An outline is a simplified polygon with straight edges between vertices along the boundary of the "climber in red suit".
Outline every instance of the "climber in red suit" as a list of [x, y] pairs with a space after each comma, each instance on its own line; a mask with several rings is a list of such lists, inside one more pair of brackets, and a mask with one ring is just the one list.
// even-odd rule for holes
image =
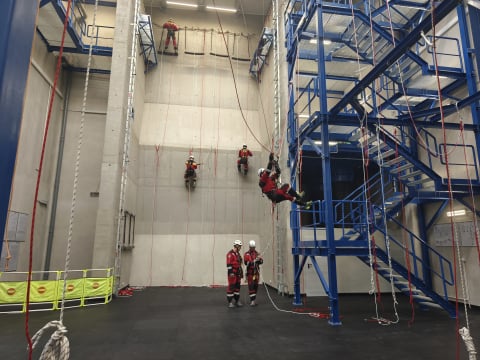
[[[228, 307], [230, 308], [239, 307], [243, 305], [240, 301], [240, 291], [241, 279], [243, 278], [242, 259], [240, 251], [242, 244], [241, 240], [235, 240], [233, 244], [233, 248], [228, 252], [226, 256], [227, 274], [228, 279], [227, 294]], [[235, 299], [235, 303], [231, 302]]]
[[163, 24], [163, 29], [167, 29], [167, 33], [165, 41], [165, 45], [164, 50], [166, 51], [168, 48], [170, 41], [171, 38], [172, 40], [175, 53], [176, 55], [178, 50], [178, 49], [175, 32], [179, 30], [178, 26], [175, 23], [171, 17], [167, 22]]
[[306, 210], [311, 207], [312, 202], [304, 202], [303, 193], [298, 193], [288, 184], [282, 184], [279, 189], [277, 185], [277, 180], [280, 174], [280, 169], [276, 160], [274, 160], [274, 154], [271, 152], [267, 169], [262, 168], [257, 171], [260, 178], [259, 183], [263, 193], [274, 203], [278, 203], [287, 200], [292, 201], [301, 206], [304, 206]]
[[248, 157], [254, 156], [253, 155], [253, 153], [248, 149], [246, 144], [243, 144], [242, 150], [241, 148], [238, 153], [237, 167], [238, 171], [241, 171], [241, 166], [243, 163], [245, 174], [248, 170]]
[[249, 249], [244, 255], [244, 263], [246, 266], [246, 273], [248, 285], [250, 301], [250, 306], [256, 306], [256, 297], [258, 289], [259, 280], [260, 274], [260, 265], [263, 264], [263, 260], [259, 253], [256, 251], [255, 247], [256, 245], [254, 240], [249, 240]]

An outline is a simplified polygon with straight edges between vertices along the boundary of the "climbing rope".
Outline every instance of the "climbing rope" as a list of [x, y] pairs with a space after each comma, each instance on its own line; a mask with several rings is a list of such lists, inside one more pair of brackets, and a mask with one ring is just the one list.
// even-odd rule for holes
[[[452, 252], [454, 268], [455, 298], [456, 322], [456, 327], [458, 332], [462, 337], [466, 343], [469, 353], [470, 358], [476, 354], [473, 346], [473, 341], [470, 343], [469, 335], [470, 329], [467, 302], [464, 300], [464, 307], [466, 323], [466, 328], [460, 329], [459, 308], [457, 273], [457, 262], [462, 260], [460, 245], [455, 233], [455, 227], [454, 218], [453, 215], [450, 219], [452, 239]], [[432, 32], [433, 44], [432, 49], [434, 61], [435, 72], [437, 83], [437, 88], [443, 137], [443, 143], [447, 145], [445, 122], [445, 116], [443, 108], [443, 98], [441, 90], [437, 52], [435, 43], [436, 39], [435, 12], [435, 5], [432, 0]], [[447, 185], [449, 197], [449, 206], [451, 213], [453, 210], [453, 197], [452, 184], [449, 166], [449, 155], [446, 149], [448, 147], [444, 146], [444, 153], [445, 165], [447, 176]], [[465, 299], [465, 279], [464, 268], [460, 262], [459, 270], [462, 292]], [[459, 356], [459, 340], [457, 334], [457, 359]], [[470, 348], [474, 349], [472, 353]], [[472, 216], [476, 216], [475, 212]]]
[[471, 337], [469, 329], [465, 327], [459, 329], [459, 333], [464, 341], [469, 355], [469, 360], [476, 360], [477, 358], [476, 354], [477, 354], [474, 343], [473, 342], [473, 338]]
[[39, 360], [47, 360], [51, 359], [60, 360], [68, 360], [70, 355], [69, 341], [66, 336], [67, 330], [61, 321], [51, 321], [42, 328], [32, 337], [33, 345], [34, 349], [37, 344], [41, 338], [44, 333], [51, 328], [55, 328], [55, 330], [46, 344], [40, 356]]
[[[236, 97], [237, 102], [242, 118], [251, 135], [262, 148], [269, 152], [271, 150], [261, 142], [257, 137], [251, 128], [246, 119], [240, 100], [237, 83], [233, 67], [232, 61], [229, 50], [228, 45], [223, 28], [219, 14], [220, 13], [216, 10], [216, 14], [217, 18], [220, 28], [220, 32], [222, 36], [225, 46], [232, 76]], [[215, 0], [211, 0], [214, 7], [215, 7]]]
[[[51, 93], [47, 116], [43, 138], [40, 159], [37, 176], [32, 214], [30, 234], [29, 260], [28, 265], [28, 275], [27, 284], [26, 305], [25, 332], [28, 343], [28, 359], [31, 360], [33, 352], [33, 345], [29, 330], [30, 297], [33, 263], [33, 250], [35, 226], [36, 208], [37, 207], [40, 182], [45, 154], [46, 143], [51, 119], [53, 105], [55, 97], [58, 80], [61, 68], [63, 52], [67, 27], [70, 15], [72, 0], [68, 0], [65, 16], [61, 42], [56, 67], [54, 80]], [[69, 257], [69, 252], [67, 251], [66, 265], [68, 265]], [[62, 296], [62, 307], [63, 305], [63, 300], [64, 296]], [[62, 323], [62, 311], [60, 321]]]

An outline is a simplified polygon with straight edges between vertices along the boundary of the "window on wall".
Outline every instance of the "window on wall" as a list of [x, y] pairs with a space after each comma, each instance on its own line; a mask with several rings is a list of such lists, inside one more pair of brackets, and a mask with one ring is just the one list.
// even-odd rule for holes
[[135, 215], [127, 211], [124, 211], [122, 219], [123, 223], [122, 245], [122, 249], [126, 250], [127, 249], [133, 249], [134, 247], [135, 225]]
[[14, 211], [8, 211], [8, 217], [6, 229], [0, 260], [0, 272], [15, 271], [17, 270], [17, 265], [20, 247], [26, 240], [28, 227], [30, 218], [28, 214]]

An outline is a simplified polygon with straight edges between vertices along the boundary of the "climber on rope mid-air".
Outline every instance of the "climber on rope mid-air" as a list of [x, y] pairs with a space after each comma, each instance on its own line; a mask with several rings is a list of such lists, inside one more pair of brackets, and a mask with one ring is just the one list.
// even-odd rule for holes
[[274, 154], [270, 152], [269, 158], [269, 162], [266, 169], [261, 167], [258, 171], [259, 181], [259, 185], [265, 195], [275, 204], [287, 200], [291, 201], [307, 209], [311, 208], [312, 202], [310, 201], [305, 201], [303, 192], [299, 193], [288, 184], [280, 184], [279, 187], [277, 181], [281, 173], [278, 161], [274, 159]]

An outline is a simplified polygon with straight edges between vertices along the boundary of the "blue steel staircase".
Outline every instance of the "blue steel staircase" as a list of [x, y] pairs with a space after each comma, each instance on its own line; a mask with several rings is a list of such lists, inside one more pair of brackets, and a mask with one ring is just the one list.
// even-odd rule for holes
[[[480, 94], [477, 90], [471, 53], [480, 54], [470, 44], [468, 24], [464, 6], [455, 0], [446, 0], [432, 4], [430, 0], [351, 1], [289, 0], [284, 13], [289, 83], [293, 91], [289, 91], [288, 136], [291, 183], [295, 185], [299, 150], [315, 152], [322, 161], [323, 198], [314, 202], [312, 210], [302, 210], [293, 205], [290, 220], [292, 229], [294, 266], [294, 304], [301, 304], [300, 279], [306, 260], [310, 257], [330, 301], [330, 324], [339, 325], [336, 256], [354, 256], [369, 265], [399, 291], [407, 294], [423, 307], [440, 307], [453, 317], [457, 315], [448, 298], [448, 289], [454, 285], [452, 264], [429, 244], [427, 233], [451, 197], [468, 207], [465, 196], [480, 193], [480, 180], [478, 165], [480, 143], [478, 102]], [[363, 185], [342, 199], [332, 199], [331, 142], [340, 143], [335, 148], [340, 154], [356, 145], [358, 154], [363, 154], [378, 165], [378, 172]], [[407, 204], [416, 210], [419, 220], [417, 232], [410, 229], [398, 219]], [[445, 18], [461, 36], [449, 37], [447, 31], [432, 31]], [[422, 205], [443, 203], [426, 225]], [[316, 255], [327, 258], [328, 274], [323, 275], [315, 259]], [[465, 121], [460, 111], [468, 112], [469, 121]], [[462, 143], [463, 137], [470, 138], [470, 143]], [[469, 14], [478, 11], [469, 6]]]

